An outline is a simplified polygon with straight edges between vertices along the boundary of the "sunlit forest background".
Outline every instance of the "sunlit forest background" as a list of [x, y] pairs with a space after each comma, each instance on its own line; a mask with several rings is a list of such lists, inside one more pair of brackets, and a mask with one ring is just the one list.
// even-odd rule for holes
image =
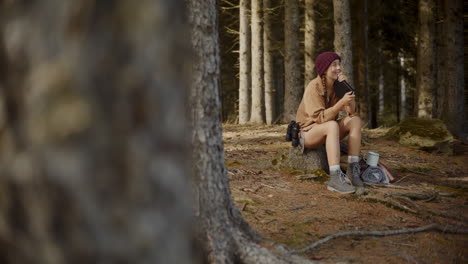
[[[252, 119], [251, 104], [257, 103], [251, 101], [255, 89], [261, 89], [265, 95], [259, 99], [262, 105], [262, 123], [287, 123], [291, 119], [285, 97], [289, 90], [300, 90], [295, 93], [300, 95], [308, 81], [316, 75], [313, 61], [319, 53], [334, 50], [346, 59], [352, 58], [352, 78], [356, 87], [360, 114], [369, 128], [393, 125], [408, 117], [420, 117], [449, 119], [447, 104], [459, 105], [458, 115], [466, 115], [467, 94], [465, 88], [467, 67], [465, 57], [468, 49], [463, 47], [463, 39], [467, 39], [467, 31], [462, 24], [455, 25], [452, 21], [454, 14], [461, 18], [463, 11], [452, 8], [451, 1], [420, 1], [412, 0], [380, 1], [357, 0], [343, 1], [282, 1], [278, 0], [264, 1], [223, 1], [218, 1], [221, 54], [221, 93], [223, 109], [222, 114], [223, 121], [231, 123], [259, 121]], [[336, 16], [333, 2], [350, 2], [341, 11], [350, 16], [349, 21]], [[336, 47], [335, 37], [346, 33], [346, 45], [350, 48], [345, 52]], [[457, 71], [456, 85], [458, 92], [454, 94], [445, 90], [453, 83], [450, 71]], [[423, 114], [418, 106], [418, 99], [431, 101]], [[250, 70], [245, 78], [249, 80], [245, 85], [242, 80], [243, 66]], [[299, 74], [288, 72], [287, 63], [294, 64]], [[246, 117], [238, 111], [246, 103], [249, 110]], [[268, 102], [267, 93], [273, 94], [273, 107], [265, 106]], [[298, 49], [288, 50], [286, 44], [288, 40], [294, 44]], [[347, 26], [336, 26], [347, 23], [350, 30], [346, 32], [335, 32]], [[242, 89], [247, 89], [252, 96], [242, 98]], [[260, 73], [265, 81], [254, 82]], [[244, 30], [240, 23], [245, 23], [249, 26]], [[454, 123], [466, 122], [463, 117]], [[457, 48], [453, 48], [451, 43], [458, 43]], [[272, 115], [271, 120], [266, 120], [268, 115]], [[464, 2], [465, 11], [468, 5]], [[461, 131], [467, 128], [457, 128]]]

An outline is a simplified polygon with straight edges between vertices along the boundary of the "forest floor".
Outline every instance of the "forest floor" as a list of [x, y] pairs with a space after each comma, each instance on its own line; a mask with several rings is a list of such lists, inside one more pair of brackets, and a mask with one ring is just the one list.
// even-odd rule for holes
[[[400, 188], [369, 187], [367, 195], [340, 194], [326, 190], [326, 183], [310, 180], [297, 180], [300, 172], [285, 168], [278, 168], [272, 165], [273, 161], [289, 151], [292, 143], [284, 141], [286, 125], [264, 126], [223, 124], [226, 163], [233, 199], [247, 221], [263, 236], [274, 241], [282, 243], [294, 249], [301, 249], [330, 234], [354, 230], [383, 231], [419, 227], [434, 223], [444, 226], [468, 228], [468, 146], [460, 143], [455, 145], [455, 154], [451, 156], [434, 154], [403, 146], [394, 141], [386, 140], [384, 135], [388, 129], [382, 128], [363, 131], [363, 143], [361, 153], [375, 151], [380, 154], [380, 160], [389, 167], [396, 179], [393, 184]], [[381, 237], [345, 237], [331, 240], [305, 253], [306, 257], [326, 263], [468, 263], [468, 235], [427, 231], [418, 233]]]

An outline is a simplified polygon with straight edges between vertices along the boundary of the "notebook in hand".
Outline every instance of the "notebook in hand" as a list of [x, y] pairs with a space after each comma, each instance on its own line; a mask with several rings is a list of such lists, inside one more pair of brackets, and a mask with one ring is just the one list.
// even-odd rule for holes
[[352, 92], [354, 93], [354, 89], [345, 81], [339, 82], [341, 81], [336, 80], [334, 83], [334, 90], [336, 94], [339, 98], [341, 98], [343, 97], [345, 93]]

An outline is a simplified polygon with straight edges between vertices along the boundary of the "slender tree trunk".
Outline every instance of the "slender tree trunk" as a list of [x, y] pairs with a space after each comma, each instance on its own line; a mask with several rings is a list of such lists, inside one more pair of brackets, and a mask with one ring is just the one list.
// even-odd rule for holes
[[334, 18], [334, 34], [335, 32], [334, 43], [335, 51], [341, 56], [342, 60], [341, 64], [344, 72], [348, 79], [349, 84], [354, 87], [353, 67], [352, 44], [352, 37], [350, 13], [349, 0], [333, 0]]
[[407, 91], [406, 85], [406, 81], [404, 71], [405, 73], [405, 59], [401, 53], [399, 57], [400, 72], [399, 76], [400, 88], [400, 115], [402, 120], [404, 120], [405, 119], [407, 115], [406, 110], [407, 108], [406, 103], [407, 105], [406, 98], [406, 89]]
[[369, 19], [368, 10], [368, 2], [367, 0], [363, 0], [364, 4], [364, 48], [366, 52], [365, 53], [365, 73], [364, 80], [365, 96], [365, 100], [367, 104], [367, 112], [368, 128], [372, 128], [376, 127], [376, 122], [372, 122], [375, 118], [372, 113], [371, 102], [371, 93], [369, 83], [369, 44], [368, 46], [369, 41], [368, 32], [369, 32], [368, 27], [368, 17]]
[[303, 95], [304, 86], [301, 80], [300, 61], [300, 43], [299, 30], [300, 26], [298, 0], [285, 0], [285, 79], [285, 88], [284, 107], [283, 122], [288, 122], [295, 119], [297, 110]]
[[433, 112], [432, 114], [434, 98], [433, 96], [434, 90], [434, 81], [435, 77], [434, 72], [434, 28], [435, 24], [434, 15], [434, 0], [419, 0], [419, 4], [418, 43], [417, 68], [417, 72], [416, 85], [417, 89], [416, 96], [416, 113], [418, 118], [433, 118]]
[[240, 0], [239, 15], [240, 23], [239, 46], [239, 62], [240, 66], [239, 87], [239, 123], [244, 124], [248, 122], [250, 118], [250, 110], [251, 106], [250, 102], [251, 83], [252, 79], [251, 74], [251, 43], [250, 20], [250, 1], [246, 0]]
[[435, 109], [435, 113], [437, 118], [442, 119], [443, 117], [446, 99], [445, 93], [446, 85], [446, 78], [445, 80], [447, 58], [446, 57], [446, 41], [445, 39], [446, 33], [444, 29], [447, 22], [445, 18], [444, 6], [445, 0], [437, 0], [436, 9], [437, 10], [436, 15], [435, 41], [436, 49], [435, 61], [436, 83], [436, 96], [434, 97]]
[[[11, 30], [1, 32], [0, 38], [1, 60], [0, 79], [2, 91], [7, 91], [1, 99], [8, 109], [0, 138], [1, 177], [0, 181], [1, 263], [189, 263], [192, 258], [190, 251], [190, 218], [188, 176], [190, 172], [190, 152], [186, 143], [186, 82], [188, 74], [183, 67], [189, 54], [185, 38], [184, 1], [81, 1], [50, 1], [12, 1], [2, 4], [2, 26], [7, 25]], [[130, 8], [133, 12], [121, 12]], [[172, 14], [159, 16], [153, 14]]]
[[460, 138], [464, 136], [466, 122], [465, 118], [464, 103], [464, 62], [463, 29], [463, 0], [453, 0], [451, 1], [445, 1], [445, 16], [446, 20], [445, 24], [446, 56], [447, 60], [446, 67], [446, 93], [445, 114], [444, 119], [450, 131], [456, 136]]
[[251, 25], [252, 33], [252, 43], [251, 47], [252, 55], [252, 97], [251, 113], [250, 122], [255, 123], [264, 123], [264, 89], [263, 62], [263, 48], [262, 21], [262, 0], [252, 0], [251, 4], [252, 12], [252, 27]]
[[316, 19], [315, 12], [318, 2], [317, 0], [305, 0], [305, 23], [304, 44], [305, 66], [304, 81], [305, 87], [315, 76], [315, 60], [317, 44], [318, 44], [317, 39]]
[[191, 96], [192, 114], [192, 137], [195, 181], [194, 179], [194, 187], [198, 204], [196, 208], [196, 215], [198, 219], [197, 230], [197, 237], [204, 250], [204, 263], [257, 263], [261, 264], [278, 263], [312, 263], [302, 258], [292, 254], [283, 247], [264, 239], [248, 225], [232, 201], [226, 169], [224, 165], [224, 154], [221, 123], [219, 117], [221, 107], [219, 97], [219, 56], [217, 22], [216, 0], [205, 1], [190, 1], [190, 23], [193, 29], [192, 36], [193, 50], [196, 54], [192, 72], [193, 76]]
[[355, 85], [356, 93], [356, 97], [359, 108], [359, 114], [360, 118], [369, 124], [369, 100], [368, 75], [367, 59], [368, 57], [368, 37], [367, 33], [368, 29], [367, 23], [368, 19], [367, 8], [367, 0], [358, 0], [356, 7], [356, 12], [363, 15], [356, 16], [357, 24], [357, 43], [356, 47], [357, 55], [357, 67], [355, 68], [357, 73], [356, 78]]
[[272, 40], [273, 35], [273, 31], [272, 6], [272, 0], [263, 0], [264, 27], [263, 35], [264, 53], [264, 74], [265, 96], [265, 115], [267, 124], [271, 124], [274, 122], [276, 110], [275, 100], [276, 94], [276, 90], [274, 86], [274, 68]]
[[378, 66], [378, 112], [379, 116], [384, 114], [385, 106], [385, 94], [384, 77], [383, 70], [384, 66], [383, 65], [382, 50], [379, 46], [378, 53], [379, 51], [378, 58], [379, 61]]

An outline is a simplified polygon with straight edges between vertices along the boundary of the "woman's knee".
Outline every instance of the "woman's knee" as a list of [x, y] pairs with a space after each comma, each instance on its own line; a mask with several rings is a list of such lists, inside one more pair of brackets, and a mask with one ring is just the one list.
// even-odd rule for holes
[[352, 118], [351, 116], [349, 121], [350, 127], [356, 127], [361, 128], [362, 124], [362, 122], [359, 116], [353, 116]]
[[333, 121], [328, 121], [324, 123], [326, 126], [327, 134], [330, 133], [334, 133], [339, 132], [339, 126], [338, 122], [331, 120]]

